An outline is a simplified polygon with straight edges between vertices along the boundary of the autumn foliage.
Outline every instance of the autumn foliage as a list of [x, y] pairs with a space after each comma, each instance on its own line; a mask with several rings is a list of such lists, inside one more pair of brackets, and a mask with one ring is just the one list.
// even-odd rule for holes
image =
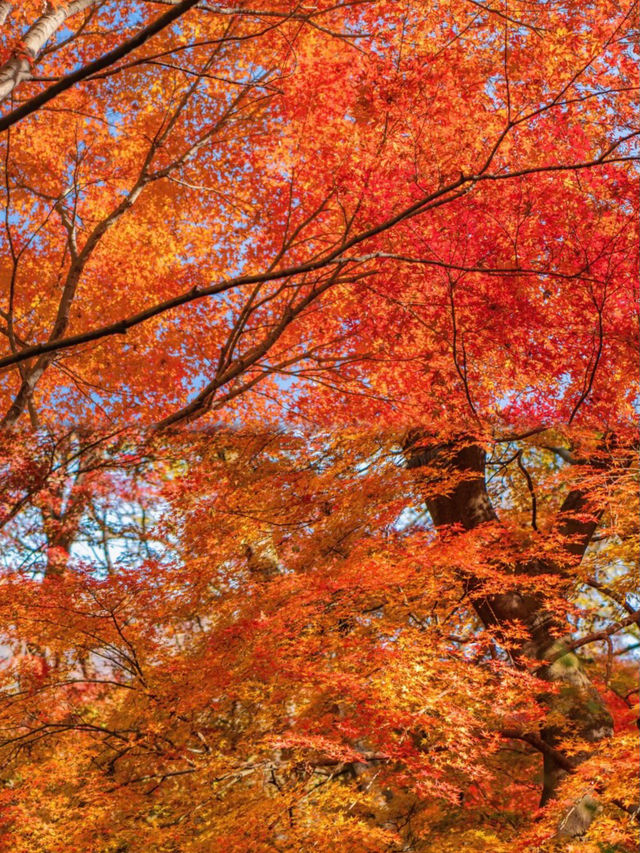
[[637, 533], [638, 275], [636, 6], [609, 1], [349, 0], [337, 3], [76, 0], [47, 2], [0, 3], [0, 154], [3, 164], [0, 275], [0, 849], [17, 853], [265, 853], [269, 851], [630, 853], [638, 848]]

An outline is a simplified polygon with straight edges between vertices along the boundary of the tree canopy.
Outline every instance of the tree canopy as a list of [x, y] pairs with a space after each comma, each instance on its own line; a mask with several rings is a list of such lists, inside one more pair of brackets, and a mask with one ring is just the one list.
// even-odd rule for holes
[[0, 584], [0, 835], [3, 850], [22, 851], [301, 853], [342, 848], [350, 853], [564, 851], [628, 853], [637, 847], [637, 659], [638, 239], [636, 5], [613, 2], [353, 0], [333, 2], [167, 0], [38, 2], [0, 3], [0, 154], [3, 166], [0, 277]]

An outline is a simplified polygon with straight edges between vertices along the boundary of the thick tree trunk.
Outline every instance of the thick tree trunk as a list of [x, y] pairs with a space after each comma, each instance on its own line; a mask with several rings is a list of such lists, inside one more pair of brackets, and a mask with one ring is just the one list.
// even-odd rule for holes
[[[522, 578], [522, 584], [514, 583], [512, 589], [500, 594], [483, 593], [483, 579], [466, 571], [460, 572], [472, 606], [484, 625], [495, 630], [498, 635], [516, 620], [527, 628], [528, 637], [512, 654], [516, 665], [525, 659], [550, 660], [539, 669], [539, 675], [559, 687], [559, 691], [546, 699], [549, 709], [561, 712], [576, 733], [590, 743], [596, 744], [612, 734], [612, 719], [603, 701], [585, 673], [577, 656], [569, 652], [562, 654], [562, 641], [557, 639], [564, 627], [563, 622], [546, 608], [544, 598], [532, 590], [526, 579], [542, 573], [565, 577], [569, 591], [571, 568], [579, 564], [597, 524], [597, 519], [577, 520], [575, 514], [586, 510], [586, 498], [579, 490], [571, 492], [563, 503], [557, 525], [561, 534], [569, 540], [557, 562], [551, 562], [548, 558], [517, 563], [512, 569], [514, 576]], [[428, 469], [454, 478], [455, 485], [444, 495], [435, 495], [431, 484], [425, 495], [427, 507], [437, 528], [455, 527], [470, 531], [484, 524], [497, 523], [498, 517], [491, 503], [485, 484], [485, 452], [480, 445], [469, 439], [449, 444], [429, 444], [427, 438], [414, 431], [407, 439], [405, 451], [408, 467], [424, 476], [420, 469]], [[553, 755], [560, 741], [567, 733], [563, 727], [553, 726], [542, 731], [542, 739], [555, 750], [543, 754], [544, 781], [541, 800], [542, 806], [555, 796], [560, 782], [567, 774], [567, 761], [563, 767]], [[587, 794], [565, 816], [558, 829], [559, 835], [576, 836], [586, 831], [597, 809], [597, 802]], [[571, 758], [576, 767], [589, 753]]]

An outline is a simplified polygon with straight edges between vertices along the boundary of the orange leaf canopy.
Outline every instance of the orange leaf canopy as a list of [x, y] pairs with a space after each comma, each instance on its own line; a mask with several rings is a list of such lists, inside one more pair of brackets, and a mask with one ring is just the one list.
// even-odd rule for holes
[[350, 2], [346, 3], [73, 2], [0, 4], [0, 144], [4, 163], [0, 317], [0, 509], [2, 612], [0, 687], [0, 838], [11, 851], [330, 851], [567, 851], [621, 853], [635, 849], [636, 598], [637, 202], [633, 10], [615, 3]]

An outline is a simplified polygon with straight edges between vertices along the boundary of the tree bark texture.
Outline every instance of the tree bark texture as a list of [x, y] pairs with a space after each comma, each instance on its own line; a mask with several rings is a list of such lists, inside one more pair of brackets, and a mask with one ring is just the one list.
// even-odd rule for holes
[[[543, 697], [550, 711], [560, 711], [575, 733], [594, 745], [613, 734], [613, 722], [605, 704], [585, 672], [578, 657], [570, 651], [563, 654], [563, 640], [558, 638], [565, 629], [558, 617], [546, 608], [544, 597], [532, 590], [527, 579], [539, 574], [555, 575], [566, 579], [567, 596], [570, 590], [572, 570], [579, 565], [598, 523], [598, 510], [589, 510], [590, 520], [584, 520], [588, 505], [587, 496], [577, 489], [569, 493], [563, 503], [556, 521], [558, 530], [567, 541], [556, 562], [544, 557], [518, 562], [510, 569], [516, 577], [512, 588], [502, 593], [487, 594], [483, 589], [485, 581], [468, 570], [460, 571], [464, 588], [475, 611], [484, 626], [495, 631], [498, 636], [516, 620], [526, 627], [527, 637], [517, 649], [511, 651], [515, 665], [523, 667], [526, 660], [550, 661], [542, 664], [537, 674], [554, 685], [559, 691]], [[443, 531], [451, 527], [459, 536], [484, 524], [498, 523], [498, 516], [487, 491], [485, 477], [486, 453], [478, 442], [468, 438], [448, 444], [429, 444], [428, 438], [415, 431], [409, 434], [405, 446], [407, 464], [425, 484], [434, 471], [451, 476], [456, 485], [444, 495], [434, 495], [432, 488], [425, 489], [425, 502], [435, 526]], [[560, 782], [568, 772], [554, 756], [560, 742], [568, 733], [563, 727], [550, 726], [541, 732], [542, 740], [553, 749], [543, 753], [544, 777], [541, 806], [556, 796]], [[597, 803], [590, 794], [586, 794], [564, 817], [558, 829], [560, 836], [579, 836], [585, 832], [597, 811]], [[586, 752], [571, 759], [575, 767], [589, 756]], [[581, 521], [575, 516], [582, 512]]]

